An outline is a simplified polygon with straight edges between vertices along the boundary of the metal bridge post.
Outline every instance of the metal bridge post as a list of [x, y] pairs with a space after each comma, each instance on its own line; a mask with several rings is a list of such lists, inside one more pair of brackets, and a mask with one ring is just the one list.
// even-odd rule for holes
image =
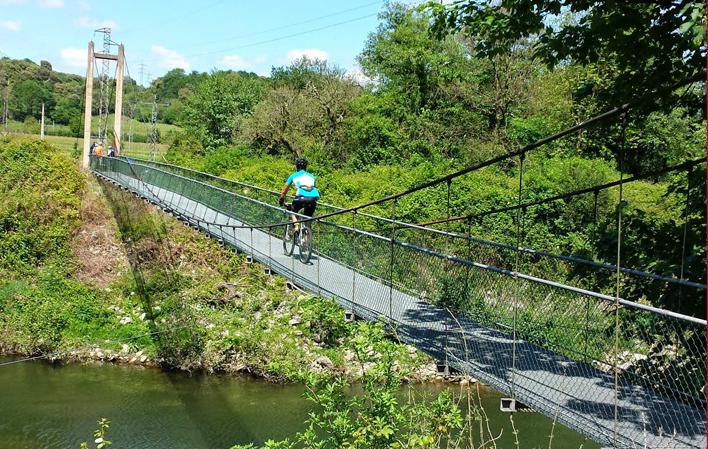
[[[356, 267], [358, 259], [357, 255], [356, 244], [356, 234], [354, 231], [351, 239], [352, 257], [352, 293], [351, 297], [350, 310], [353, 318], [355, 316], [355, 312], [354, 308], [355, 304], [356, 284]], [[356, 230], [356, 218], [357, 214], [356, 210], [352, 210], [352, 228]]]
[[522, 222], [523, 218], [521, 205], [523, 200], [523, 180], [525, 153], [521, 153], [519, 157], [519, 178], [518, 197], [517, 220], [517, 230], [516, 228], [517, 237], [515, 253], [515, 272], [514, 272], [516, 287], [516, 293], [513, 306], [513, 322], [512, 363], [512, 369], [510, 374], [511, 384], [511, 397], [516, 400], [515, 376], [516, 366], [517, 321], [519, 301], [521, 293], [521, 280], [518, 276], [520, 269], [520, 251], [522, 235]]
[[392, 311], [393, 282], [394, 262], [394, 250], [395, 232], [397, 224], [396, 219], [396, 207], [398, 199], [394, 199], [392, 203], [391, 219], [393, 220], [390, 241], [390, 252], [389, 283], [389, 314], [388, 316], [390, 324], [393, 324]]
[[[593, 219], [593, 223], [591, 241], [591, 260], [595, 261], [595, 249], [597, 228], [598, 208], [598, 204], [599, 190], [595, 190], [594, 193]], [[584, 359], [587, 364], [589, 357], [588, 351], [589, 341], [589, 332], [590, 310], [590, 297], [585, 295], [585, 321], [584, 344]]]
[[272, 250], [272, 240], [273, 228], [269, 227], [265, 229], [268, 235], [268, 265], [266, 269], [266, 273], [269, 275], [273, 275], [272, 263], [273, 265]]
[[316, 231], [316, 240], [315, 245], [317, 257], [317, 268], [316, 279], [318, 295], [320, 298], [322, 295], [320, 277], [321, 252], [320, 249], [320, 229], [321, 225], [319, 219], [316, 219], [314, 223], [315, 223], [317, 228]]
[[614, 306], [615, 321], [614, 344], [614, 412], [614, 422], [613, 442], [616, 448], [618, 444], [619, 422], [619, 362], [618, 358], [619, 350], [620, 319], [619, 315], [621, 283], [621, 260], [622, 226], [623, 194], [623, 178], [624, 154], [626, 138], [627, 114], [626, 112], [621, 115], [621, 142], [619, 150], [619, 200], [617, 212], [617, 236], [616, 275], [616, 288]]
[[250, 263], [254, 263], [255, 259], [254, 258], [253, 237], [253, 227], [249, 227], [250, 233], [250, 254], [247, 258], [247, 262]]

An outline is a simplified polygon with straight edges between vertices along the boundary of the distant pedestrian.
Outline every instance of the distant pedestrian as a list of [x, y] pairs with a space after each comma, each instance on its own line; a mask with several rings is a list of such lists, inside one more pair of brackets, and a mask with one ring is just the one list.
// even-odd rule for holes
[[107, 156], [110, 157], [114, 157], [114, 155], [115, 155], [113, 146], [112, 145], [108, 147], [108, 152]]
[[90, 147], [90, 155], [94, 155], [95, 153], [95, 149], [97, 145], [97, 143], [95, 142], [93, 142]]
[[95, 148], [95, 153], [98, 157], [102, 157], [103, 155], [103, 148], [102, 143], [99, 142]]

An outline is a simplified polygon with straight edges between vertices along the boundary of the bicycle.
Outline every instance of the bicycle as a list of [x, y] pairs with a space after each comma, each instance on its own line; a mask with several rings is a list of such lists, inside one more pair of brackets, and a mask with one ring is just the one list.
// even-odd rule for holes
[[[293, 254], [296, 244], [299, 249], [299, 258], [301, 262], [306, 264], [310, 261], [312, 253], [312, 234], [311, 223], [309, 220], [301, 223], [297, 221], [294, 223], [288, 218], [288, 224], [285, 225], [283, 240], [283, 249], [285, 255], [290, 256]], [[292, 203], [286, 203], [285, 207], [288, 211], [292, 210]], [[292, 212], [289, 215], [293, 216]]]

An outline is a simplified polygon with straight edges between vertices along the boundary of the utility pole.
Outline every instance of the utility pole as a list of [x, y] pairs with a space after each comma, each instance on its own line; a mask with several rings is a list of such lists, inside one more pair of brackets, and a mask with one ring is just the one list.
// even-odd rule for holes
[[151, 112], [151, 125], [149, 133], [150, 155], [150, 160], [154, 161], [156, 153], [157, 133], [157, 110], [156, 95], [153, 95], [153, 100]]
[[4, 91], [4, 107], [3, 111], [4, 129], [6, 133], [8, 128], [9, 112], [9, 80], [10, 79], [6, 80], [6, 85]]
[[139, 65], [139, 71], [140, 85], [143, 86], [144, 81], [144, 77], [145, 69], [146, 65], [141, 61], [141, 62]]
[[40, 133], [40, 140], [44, 140], [45, 128], [45, 104], [43, 101], [41, 108], [41, 112]]

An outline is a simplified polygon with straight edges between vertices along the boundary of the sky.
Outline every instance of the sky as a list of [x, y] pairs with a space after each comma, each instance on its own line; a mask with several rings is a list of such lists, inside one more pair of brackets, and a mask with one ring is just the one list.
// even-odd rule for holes
[[358, 0], [348, 1], [306, 0], [295, 1], [275, 0], [266, 2], [235, 0], [203, 0], [198, 2], [185, 0], [124, 0], [117, 2], [90, 0], [0, 0], [0, 57], [49, 61], [55, 70], [85, 75], [88, 41], [94, 40], [97, 52], [103, 48], [103, 34], [94, 32], [97, 28], [110, 27], [112, 40], [124, 44], [128, 71], [132, 78], [144, 84], [174, 68], [202, 71], [217, 69], [245, 70], [268, 76], [272, 67], [284, 65], [304, 55], [311, 58], [324, 59], [349, 71], [355, 76], [359, 73], [356, 58], [363, 48], [369, 33], [375, 31], [384, 0]]

